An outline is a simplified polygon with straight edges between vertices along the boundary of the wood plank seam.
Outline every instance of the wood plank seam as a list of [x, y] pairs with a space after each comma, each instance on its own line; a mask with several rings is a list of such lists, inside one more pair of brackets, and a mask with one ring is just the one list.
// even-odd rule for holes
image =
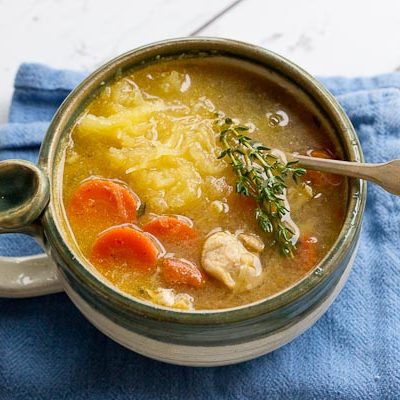
[[195, 36], [199, 34], [205, 29], [217, 20], [226, 14], [235, 7], [244, 1], [245, 0], [236, 0], [228, 6], [223, 9], [218, 13], [195, 30], [188, 35], [191, 36]]

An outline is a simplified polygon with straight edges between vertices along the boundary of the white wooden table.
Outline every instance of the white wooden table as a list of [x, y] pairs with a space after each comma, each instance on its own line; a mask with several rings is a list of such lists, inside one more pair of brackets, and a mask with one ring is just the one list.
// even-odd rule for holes
[[192, 35], [220, 36], [238, 39], [261, 45], [277, 52], [293, 60], [315, 75], [368, 75], [400, 70], [400, 0], [229, 0], [140, 0], [0, 0], [0, 124], [6, 121], [15, 73], [19, 64], [24, 61], [34, 61], [48, 64], [55, 67], [90, 70], [118, 54], [140, 45], [167, 38]]

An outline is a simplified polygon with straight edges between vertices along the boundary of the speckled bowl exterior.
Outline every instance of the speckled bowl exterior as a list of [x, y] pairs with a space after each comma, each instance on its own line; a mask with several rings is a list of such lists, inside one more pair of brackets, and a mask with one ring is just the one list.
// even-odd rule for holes
[[359, 180], [349, 180], [348, 212], [341, 232], [335, 244], [325, 257], [304, 279], [283, 292], [261, 301], [244, 306], [223, 310], [183, 312], [160, 307], [125, 295], [94, 275], [85, 265], [85, 261], [74, 250], [65, 228], [61, 198], [62, 182], [62, 156], [71, 128], [82, 110], [106, 83], [128, 70], [165, 57], [172, 57], [184, 54], [192, 56], [222, 55], [245, 60], [274, 71], [293, 83], [315, 102], [335, 129], [347, 159], [354, 161], [363, 161], [362, 151], [356, 134], [347, 116], [332, 95], [315, 79], [296, 65], [280, 56], [262, 48], [231, 40], [212, 38], [184, 38], [161, 42], [137, 49], [120, 56], [101, 67], [80, 84], [68, 97], [57, 112], [49, 128], [40, 152], [39, 167], [48, 177], [50, 185], [50, 202], [41, 219], [47, 251], [58, 265], [64, 289], [81, 311], [102, 331], [125, 346], [147, 356], [175, 364], [208, 366], [235, 363], [264, 354], [288, 342], [312, 325], [323, 313], [334, 299], [347, 279], [357, 246], [366, 196], [366, 184]]

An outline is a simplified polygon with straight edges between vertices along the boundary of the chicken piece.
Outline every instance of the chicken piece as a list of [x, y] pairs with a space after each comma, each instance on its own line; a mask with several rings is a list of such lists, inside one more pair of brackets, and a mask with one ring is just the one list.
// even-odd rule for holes
[[[300, 230], [296, 223], [293, 220], [291, 216], [291, 204], [288, 198], [288, 190], [284, 189], [281, 195], [277, 196], [283, 201], [283, 204], [286, 210], [285, 214], [281, 217], [281, 221], [293, 234], [291, 237], [290, 242], [294, 245], [296, 244], [300, 236]], [[271, 153], [278, 158], [280, 158], [283, 164], [287, 164], [287, 158], [285, 153], [280, 150], [276, 149], [271, 149]]]
[[194, 308], [193, 304], [194, 300], [193, 297], [188, 294], [184, 293], [177, 293], [172, 289], [160, 288], [156, 289], [158, 290], [147, 290], [147, 292], [153, 302], [160, 305], [183, 310], [193, 310]]
[[227, 231], [219, 231], [209, 236], [204, 244], [202, 252], [202, 265], [206, 272], [222, 282], [229, 288], [235, 291], [243, 291], [251, 289], [255, 287], [261, 283], [262, 272], [262, 268], [259, 256], [247, 250], [239, 239], [234, 235]]
[[239, 239], [249, 251], [251, 251], [259, 253], [263, 251], [265, 246], [264, 242], [262, 241], [260, 237], [254, 234], [249, 234], [239, 233], [238, 237]]
[[307, 183], [302, 183], [302, 184], [288, 189], [288, 200], [290, 204], [293, 209], [298, 211], [299, 210], [309, 201], [313, 198], [313, 191], [310, 185], [306, 184]]

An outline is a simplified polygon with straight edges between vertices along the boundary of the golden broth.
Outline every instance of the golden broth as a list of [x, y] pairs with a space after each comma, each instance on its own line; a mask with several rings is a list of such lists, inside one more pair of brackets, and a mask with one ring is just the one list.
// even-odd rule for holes
[[[217, 228], [233, 232], [242, 231], [259, 235], [267, 245], [260, 256], [263, 267], [263, 282], [254, 289], [242, 292], [231, 291], [218, 280], [208, 276], [204, 287], [196, 288], [185, 285], [166, 285], [160, 276], [158, 267], [156, 272], [147, 274], [133, 270], [127, 266], [105, 267], [94, 265], [102, 275], [123, 291], [146, 300], [151, 300], [146, 289], [171, 288], [178, 293], [187, 293], [193, 297], [195, 309], [212, 309], [238, 306], [272, 295], [294, 284], [314, 266], [307, 263], [310, 254], [301, 247], [293, 259], [281, 256], [275, 246], [270, 246], [271, 238], [258, 228], [250, 202], [234, 193], [234, 175], [229, 164], [216, 158], [221, 151], [217, 135], [213, 130], [213, 118], [217, 110], [250, 126], [250, 136], [268, 146], [290, 152], [305, 154], [313, 149], [329, 149], [338, 159], [343, 156], [328, 126], [319, 112], [307, 98], [275, 73], [224, 57], [164, 60], [133, 71], [106, 86], [84, 111], [71, 133], [71, 141], [66, 151], [63, 184], [63, 200], [67, 209], [72, 195], [83, 180], [92, 177], [110, 178], [126, 182], [146, 206], [144, 214], [136, 224], [140, 226], [149, 220], [152, 214], [179, 214], [191, 219], [199, 235], [197, 244], [189, 247], [181, 243], [168, 244], [167, 252], [191, 261], [201, 267], [201, 246], [209, 232]], [[292, 215], [303, 236], [311, 237], [316, 255], [314, 261], [319, 261], [333, 244], [341, 228], [346, 208], [346, 180], [340, 180], [333, 185], [311, 185], [312, 197], [302, 185], [295, 186], [288, 181]], [[71, 225], [72, 232], [83, 255], [89, 259], [93, 244], [100, 231], [94, 227], [81, 228]]]

